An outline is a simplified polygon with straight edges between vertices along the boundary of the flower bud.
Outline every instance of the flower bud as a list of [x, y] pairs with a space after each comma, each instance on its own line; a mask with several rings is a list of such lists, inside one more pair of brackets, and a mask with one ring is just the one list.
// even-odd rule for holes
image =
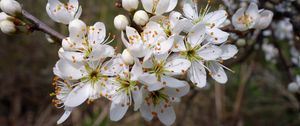
[[128, 65], [132, 65], [134, 62], [134, 58], [133, 57], [127, 49], [125, 49], [122, 54], [121, 57], [124, 62]]
[[236, 43], [237, 43], [238, 46], [242, 47], [246, 45], [246, 40], [244, 39], [238, 39]]
[[116, 29], [121, 30], [125, 30], [126, 26], [130, 25], [129, 24], [129, 22], [127, 18], [123, 15], [119, 15], [115, 17], [114, 20], [114, 25]]
[[16, 32], [16, 27], [14, 23], [8, 20], [4, 20], [0, 22], [0, 28], [3, 33], [8, 34], [12, 34]]
[[9, 14], [13, 16], [17, 16], [16, 15], [21, 13], [22, 8], [21, 6], [17, 1], [13, 0], [1, 0], [0, 3], [0, 7], [2, 11]]
[[122, 5], [124, 9], [130, 12], [136, 10], [138, 7], [139, 1], [137, 0], [122, 0]]
[[4, 20], [9, 20], [11, 17], [12, 19], [12, 17], [3, 12], [1, 12], [0, 15], [0, 22]]
[[142, 26], [146, 24], [149, 20], [149, 16], [148, 15], [145, 11], [141, 10], [137, 11], [134, 15], [133, 20], [137, 25], [141, 25]]

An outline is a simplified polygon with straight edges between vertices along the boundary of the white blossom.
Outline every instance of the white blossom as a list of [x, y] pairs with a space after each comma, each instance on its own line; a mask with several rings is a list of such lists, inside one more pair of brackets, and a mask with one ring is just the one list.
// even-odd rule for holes
[[64, 81], [59, 78], [60, 77], [55, 77], [54, 80], [53, 85], [55, 88], [55, 92], [54, 92], [49, 95], [54, 96], [55, 96], [56, 99], [53, 99], [52, 101], [57, 108], [64, 108], [65, 112], [64, 113], [61, 117], [57, 122], [57, 124], [61, 124], [62, 123], [69, 117], [71, 113], [73, 108], [71, 107], [65, 106], [64, 103], [66, 100], [66, 99], [72, 90], [72, 86], [71, 82], [67, 81]]
[[221, 30], [220, 29], [226, 22], [228, 14], [227, 13], [225, 10], [219, 10], [208, 13], [209, 9], [209, 5], [206, 6], [203, 10], [199, 12], [198, 10], [197, 3], [195, 2], [191, 3], [185, 3], [183, 9], [183, 10], [185, 17], [192, 21], [194, 25], [196, 25], [200, 23], [205, 24], [206, 28], [205, 30], [206, 34], [208, 37], [206, 38], [207, 40], [212, 42], [215, 44], [219, 44], [224, 42], [228, 40], [229, 35], [228, 33]]
[[259, 10], [257, 4], [253, 2], [252, 1], [248, 7], [249, 8], [243, 7], [237, 10], [235, 14], [232, 17], [232, 23], [236, 30], [245, 31], [249, 29], [255, 28], [256, 29], [263, 29], [267, 28], [270, 24], [273, 18], [273, 12], [269, 10]]
[[76, 19], [71, 22], [69, 26], [69, 37], [63, 39], [62, 44], [62, 51], [59, 52], [60, 56], [65, 58], [71, 62], [76, 63], [89, 60], [92, 61], [97, 61], [102, 59], [106, 57], [111, 57], [115, 54], [114, 51], [113, 47], [106, 45], [111, 42], [106, 39], [105, 40], [106, 34], [106, 30], [105, 26], [102, 22], [98, 22], [93, 25], [94, 26], [87, 27], [85, 23], [80, 20]]
[[58, 0], [48, 0], [48, 2], [46, 8], [48, 14], [51, 19], [59, 23], [68, 24], [73, 20], [79, 18], [82, 12], [82, 9], [80, 5], [79, 4], [78, 0], [69, 0], [69, 2], [67, 3], [62, 3]]
[[128, 68], [123, 62], [119, 55], [110, 60], [103, 63], [104, 60], [88, 62], [82, 65], [80, 64], [73, 64], [62, 58], [59, 60], [54, 68], [54, 73], [62, 79], [67, 80], [78, 81], [71, 87], [73, 88], [66, 98], [64, 105], [70, 107], [77, 107], [88, 99], [90, 101], [97, 99], [102, 96], [108, 97], [112, 95], [111, 88], [112, 88], [109, 82], [110, 77], [116, 76], [117, 73], [121, 73]]
[[232, 24], [234, 25], [235, 29], [242, 31], [245, 31], [254, 27], [257, 19], [259, 16], [259, 12], [257, 4], [251, 2], [248, 8], [243, 7], [237, 10], [235, 14], [232, 17]]
[[175, 112], [173, 108], [173, 104], [179, 102], [180, 98], [188, 93], [190, 88], [187, 84], [186, 86], [179, 88], [172, 88], [166, 87], [156, 91], [149, 91], [147, 87], [143, 87], [142, 86], [141, 91], [143, 94], [143, 101], [140, 108], [140, 112], [142, 116], [145, 120], [150, 121], [155, 117], [156, 117], [165, 125], [171, 125], [175, 122], [176, 116]]
[[128, 69], [127, 69], [121, 72], [123, 73], [118, 73], [116, 78], [112, 78], [108, 80], [111, 85], [112, 85], [110, 91], [111, 89], [112, 95], [108, 97], [112, 102], [110, 110], [110, 119], [114, 121], [117, 121], [123, 118], [123, 117], [127, 111], [129, 106], [134, 105], [134, 111], [138, 110], [141, 104], [142, 100], [142, 95], [139, 88], [137, 80], [140, 75], [143, 71], [142, 72], [142, 67], [139, 61], [136, 61], [130, 72], [129, 71]]
[[127, 27], [126, 29], [126, 33], [128, 40], [126, 40], [123, 31], [122, 34], [122, 40], [125, 46], [128, 50], [132, 56], [140, 58], [144, 57], [144, 62], [148, 59], [153, 55], [160, 54], [164, 54], [166, 53], [172, 48], [174, 40], [174, 37], [172, 37], [168, 38], [166, 34], [159, 24], [151, 21], [144, 27], [144, 31], [140, 34], [133, 28], [131, 27]]
[[164, 54], [160, 55], [155, 55], [153, 56], [148, 60], [143, 63], [143, 67], [146, 71], [146, 72], [139, 76], [139, 81], [146, 86], [149, 91], [154, 91], [159, 90], [164, 87], [179, 88], [180, 88], [185, 86], [189, 84], [185, 81], [182, 81], [175, 78], [174, 76], [184, 75], [188, 69], [191, 65], [190, 61], [187, 60], [179, 57], [168, 58], [168, 54]]
[[221, 61], [226, 60], [231, 58], [237, 53], [237, 49], [236, 46], [228, 44], [224, 44], [219, 47], [219, 46], [212, 44], [212, 42], [205, 42], [205, 36], [206, 28], [204, 24], [198, 23], [199, 24], [195, 25], [185, 38], [184, 37], [179, 41], [176, 42], [172, 50], [175, 52], [179, 52], [179, 55], [184, 58], [190, 61], [191, 62], [191, 66], [188, 71], [187, 74], [189, 79], [197, 86], [201, 88], [205, 86], [206, 84], [207, 77], [206, 70], [206, 68], [214, 80], [220, 83], [226, 83], [227, 81], [227, 77], [223, 67], [225, 68], [226, 67], [219, 63], [219, 61]]

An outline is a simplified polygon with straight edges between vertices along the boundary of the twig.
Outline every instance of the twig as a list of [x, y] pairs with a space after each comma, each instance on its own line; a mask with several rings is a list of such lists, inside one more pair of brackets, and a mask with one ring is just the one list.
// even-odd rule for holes
[[[239, 119], [240, 109], [241, 111], [241, 106], [244, 94], [244, 92], [246, 85], [252, 74], [254, 63], [252, 62], [249, 66], [245, 65], [242, 66], [241, 70], [240, 74], [241, 72], [241, 78], [240, 83], [236, 97], [235, 103], [234, 103], [233, 120], [233, 125], [237, 125]], [[245, 71], [247, 72], [244, 72]]]
[[216, 113], [217, 117], [218, 125], [223, 125], [225, 118], [225, 109], [224, 102], [225, 98], [224, 100], [225, 92], [224, 85], [223, 85], [216, 83], [215, 84], [215, 101]]
[[[273, 44], [278, 51], [279, 60], [281, 60], [278, 62], [282, 64], [279, 66], [278, 67], [282, 66], [283, 68], [282, 67], [283, 73], [284, 71], [287, 78], [288, 83], [293, 81], [293, 79], [292, 75], [293, 75], [291, 70], [289, 66], [292, 66], [290, 65], [289, 64], [285, 58], [281, 47], [280, 46], [280, 45], [276, 39], [273, 39]], [[273, 33], [273, 38], [275, 38], [274, 34]]]
[[65, 36], [58, 32], [53, 29], [46, 24], [41, 21], [31, 14], [25, 10], [23, 8], [22, 13], [22, 15], [34, 25], [31, 28], [31, 30], [36, 30], [41, 31], [59, 40], [64, 40], [62, 39], [67, 38]]

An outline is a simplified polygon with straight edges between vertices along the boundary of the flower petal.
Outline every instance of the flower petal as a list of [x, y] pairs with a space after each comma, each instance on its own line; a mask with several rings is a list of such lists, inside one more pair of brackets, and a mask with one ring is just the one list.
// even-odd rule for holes
[[177, 75], [182, 75], [188, 70], [191, 65], [191, 62], [185, 59], [178, 58], [174, 58], [173, 60], [167, 62], [165, 66], [166, 71], [169, 71], [165, 74], [168, 75], [172, 76]]
[[72, 107], [76, 107], [80, 105], [85, 102], [88, 98], [91, 90], [91, 85], [89, 84], [79, 84], [81, 85], [76, 86], [70, 93], [66, 99], [66, 100], [64, 104], [66, 106]]
[[108, 45], [104, 45], [98, 44], [94, 46], [93, 45], [92, 51], [89, 56], [88, 59], [93, 61], [96, 60], [100, 60], [104, 59], [108, 57], [113, 57], [115, 53], [115, 49], [112, 46]]
[[139, 77], [139, 81], [143, 84], [146, 85], [148, 90], [150, 91], [154, 91], [159, 90], [164, 87], [158, 80], [156, 76], [153, 74], [143, 73], [145, 74], [143, 74]]
[[175, 36], [175, 38], [172, 50], [174, 52], [179, 52], [186, 51], [186, 49], [184, 41], [184, 36]]
[[197, 53], [201, 58], [207, 61], [210, 60], [215, 60], [221, 56], [222, 52], [222, 50], [217, 46], [213, 45], [209, 45], [199, 50]]
[[225, 60], [229, 59], [233, 57], [237, 54], [238, 50], [236, 46], [231, 44], [226, 44], [221, 46], [222, 52], [221, 58], [224, 60]]
[[190, 19], [194, 20], [199, 18], [198, 15], [197, 9], [193, 7], [192, 6], [191, 4], [187, 3], [185, 3], [183, 7], [183, 11], [185, 16]]
[[171, 97], [182, 97], [186, 95], [190, 91], [190, 87], [191, 86], [187, 85], [186, 86], [178, 88], [171, 88], [165, 87], [163, 91], [166, 92], [164, 93]]
[[257, 4], [253, 2], [251, 2], [249, 6], [248, 7], [248, 8], [245, 13], [246, 14], [253, 18], [253, 20], [256, 20], [259, 16], [259, 12]]
[[140, 90], [138, 86], [135, 86], [133, 92], [132, 90], [132, 95], [134, 103], [134, 111], [136, 111], [140, 108], [143, 101], [142, 95], [142, 91]]
[[182, 81], [172, 77], [166, 76], [162, 76], [161, 82], [159, 83], [162, 83], [158, 85], [162, 85], [172, 88], [179, 88], [184, 87], [189, 84], [185, 81]]
[[159, 111], [158, 114], [158, 119], [165, 125], [171, 125], [175, 122], [176, 116], [176, 115], [172, 106], [166, 108], [162, 111]]
[[222, 23], [223, 24], [226, 20], [228, 15], [226, 11], [224, 10], [216, 10], [218, 11], [211, 12], [206, 15], [205, 16], [203, 20], [203, 22], [206, 22], [209, 28], [219, 28], [219, 25], [220, 27]]
[[204, 24], [200, 23], [199, 23], [193, 27], [189, 33], [188, 36], [187, 41], [188, 39], [188, 41], [191, 45], [193, 47], [197, 46], [201, 44], [205, 38], [205, 33], [206, 29]]
[[63, 58], [69, 61], [70, 63], [75, 64], [80, 63], [85, 60], [85, 58], [84, 53], [80, 52], [69, 51], [65, 51], [61, 48], [58, 53], [59, 53], [60, 58]]
[[106, 29], [104, 23], [100, 22], [96, 22], [94, 26], [89, 27], [88, 36], [88, 41], [91, 46], [98, 44], [104, 44], [104, 40], [106, 35]]
[[206, 72], [204, 66], [203, 68], [203, 63], [199, 62], [192, 62], [191, 68], [188, 71], [187, 75], [193, 84], [194, 83], [197, 87], [201, 88], [205, 87], [207, 82], [206, 83], [207, 77]]
[[[173, 46], [174, 41], [175, 37], [173, 36], [168, 39], [162, 42], [158, 42], [153, 49], [154, 49], [154, 55], [158, 55], [168, 53]], [[164, 39], [163, 37], [162, 40]]]
[[253, 27], [260, 29], [264, 29], [268, 27], [271, 23], [274, 15], [272, 11], [267, 10], [263, 10], [260, 14], [260, 16], [256, 23], [257, 24]]
[[144, 10], [150, 13], [152, 13], [152, 10], [154, 5], [154, 1], [152, 0], [141, 0]]
[[138, 59], [134, 61], [136, 62], [135, 63], [131, 70], [131, 80], [134, 81], [138, 80], [138, 77], [143, 74], [143, 72], [142, 65]]
[[85, 43], [85, 37], [87, 32], [87, 28], [86, 24], [82, 21], [78, 19], [74, 19], [76, 20], [71, 21], [69, 25], [69, 33], [70, 39], [73, 43], [80, 44]]
[[217, 62], [210, 62], [208, 68], [209, 66], [209, 68], [211, 72], [210, 74], [212, 77], [214, 79], [218, 82], [222, 84], [225, 84], [228, 80], [227, 76], [222, 66]]
[[153, 115], [151, 113], [150, 106], [148, 106], [144, 101], [143, 104], [142, 104], [140, 109], [139, 109], [142, 116], [145, 120], [149, 121], [153, 119]]
[[122, 119], [126, 113], [128, 109], [129, 106], [126, 104], [117, 104], [113, 102], [111, 103], [110, 112], [110, 119], [113, 121], [118, 121]]
[[[117, 76], [117, 75], [122, 77], [127, 76], [129, 73], [129, 68], [124, 62], [120, 56], [115, 56], [117, 57], [114, 57], [108, 61], [105, 62], [102, 66], [101, 70], [101, 74], [108, 76]], [[126, 73], [127, 75], [125, 75]]]
[[239, 18], [243, 16], [244, 16], [244, 15], [246, 8], [241, 8], [239, 9], [238, 9], [234, 15], [232, 17], [232, 23], [235, 28], [236, 29], [242, 31], [244, 31], [248, 29], [248, 27], [244, 24], [241, 22], [240, 22]]
[[170, 12], [171, 11], [177, 6], [178, 0], [170, 0], [168, 8], [166, 12]]
[[82, 67], [78, 67], [75, 65], [70, 64], [69, 62], [63, 59], [60, 59], [56, 64], [54, 70], [55, 68], [56, 73], [59, 75], [56, 75], [62, 78], [62, 79], [75, 80], [81, 79], [82, 77], [86, 75], [86, 72], [82, 71], [83, 68]]
[[57, 122], [57, 124], [61, 124], [62, 123], [70, 116], [72, 111], [70, 110], [66, 110], [64, 113]]
[[173, 6], [174, 8], [174, 4], [171, 4], [170, 6], [170, 0], [159, 0], [157, 6], [156, 5], [154, 14], [159, 15], [163, 14], [163, 13], [167, 12], [167, 11], [169, 8], [169, 6], [171, 10]]
[[207, 29], [207, 34], [210, 36], [206, 39], [209, 41], [213, 42], [215, 44], [219, 44], [223, 43], [227, 41], [229, 36], [229, 33], [223, 31], [217, 28], [213, 28], [211, 29]]

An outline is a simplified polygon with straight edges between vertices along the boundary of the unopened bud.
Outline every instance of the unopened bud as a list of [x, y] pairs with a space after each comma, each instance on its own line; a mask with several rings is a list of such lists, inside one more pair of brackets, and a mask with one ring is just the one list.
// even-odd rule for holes
[[132, 65], [134, 62], [134, 58], [133, 57], [127, 49], [125, 49], [122, 54], [121, 57], [124, 62], [128, 65]]
[[241, 47], [245, 46], [246, 44], [246, 40], [244, 39], [238, 39], [237, 41], [237, 45]]
[[13, 16], [17, 16], [16, 15], [21, 13], [22, 9], [21, 5], [16, 1], [14, 0], [1, 0], [0, 3], [0, 7], [2, 11]]
[[136, 10], [138, 7], [139, 1], [137, 0], [122, 0], [122, 7], [126, 10], [130, 12]]
[[11, 17], [12, 19], [12, 17], [8, 15], [4, 12], [1, 12], [0, 15], [0, 22], [4, 20], [9, 20]]
[[144, 26], [149, 20], [149, 16], [148, 15], [145, 11], [141, 10], [138, 11], [134, 14], [133, 21], [138, 25]]
[[119, 15], [115, 17], [114, 20], [114, 25], [116, 29], [121, 30], [125, 30], [126, 26], [130, 25], [129, 24], [129, 22], [127, 18], [125, 18], [127, 17], [123, 15]]
[[0, 28], [3, 33], [8, 34], [12, 34], [16, 32], [16, 27], [14, 23], [8, 20], [4, 20], [0, 22]]

